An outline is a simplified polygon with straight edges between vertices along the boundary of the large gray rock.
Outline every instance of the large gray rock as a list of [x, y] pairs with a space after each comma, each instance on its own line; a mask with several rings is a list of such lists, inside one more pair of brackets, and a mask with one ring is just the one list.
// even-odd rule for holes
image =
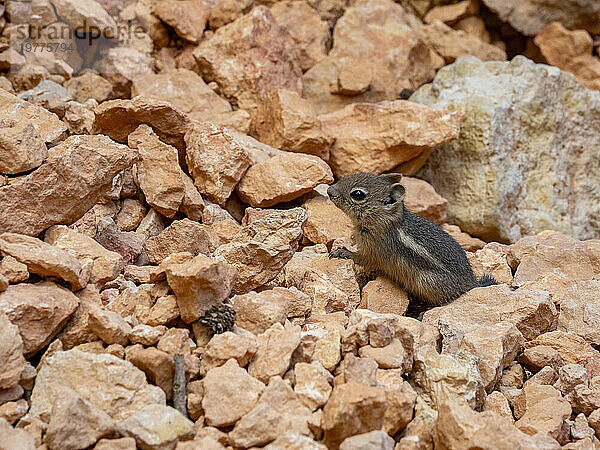
[[437, 109], [459, 110], [467, 116], [457, 140], [440, 146], [431, 156], [420, 175], [432, 184], [438, 193], [448, 200], [448, 221], [460, 226], [462, 230], [487, 240], [514, 242], [523, 236], [551, 228], [584, 240], [596, 236], [600, 230], [600, 171], [591, 169], [600, 167], [600, 93], [586, 89], [570, 74], [553, 67], [535, 63], [519, 55], [510, 62], [482, 62], [472, 57], [465, 57], [439, 71], [433, 83], [422, 87], [410, 99]]

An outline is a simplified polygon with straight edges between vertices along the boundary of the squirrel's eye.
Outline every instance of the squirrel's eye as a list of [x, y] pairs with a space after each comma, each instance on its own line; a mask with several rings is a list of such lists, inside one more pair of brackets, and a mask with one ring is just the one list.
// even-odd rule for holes
[[350, 193], [350, 197], [356, 201], [360, 201], [364, 200], [366, 196], [365, 192], [359, 189], [355, 189]]

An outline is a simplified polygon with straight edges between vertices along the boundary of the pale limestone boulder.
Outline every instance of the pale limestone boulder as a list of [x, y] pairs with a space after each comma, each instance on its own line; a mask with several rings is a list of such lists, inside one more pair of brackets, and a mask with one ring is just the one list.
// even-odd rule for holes
[[100, 3], [94, 0], [84, 0], [80, 1], [70, 0], [52, 0], [51, 2], [61, 20], [67, 23], [74, 29], [81, 29], [83, 33], [86, 30], [96, 30], [95, 32], [107, 33], [107, 36], [115, 36], [117, 31], [115, 21], [101, 5]]
[[460, 20], [468, 16], [477, 15], [478, 11], [478, 4], [469, 0], [466, 0], [451, 4], [439, 6], [436, 6], [429, 10], [423, 19], [425, 23], [429, 24], [438, 21], [442, 22], [448, 25], [451, 25]]
[[123, 263], [123, 257], [117, 253], [106, 249], [92, 238], [69, 228], [63, 225], [56, 225], [47, 230], [45, 234], [45, 242], [63, 250], [77, 258], [83, 266], [87, 265], [91, 260], [92, 266], [90, 282], [95, 283], [103, 283], [116, 278], [122, 269]]
[[5, 174], [19, 174], [39, 167], [47, 157], [48, 151], [45, 143], [33, 122], [29, 121], [22, 121], [18, 122], [8, 119], [0, 119], [3, 126], [0, 130], [0, 173]]
[[562, 26], [560, 22], [552, 22], [539, 31], [535, 37], [534, 41], [549, 64], [558, 67], [562, 70], [572, 73], [589, 89], [600, 90], [600, 59], [593, 55], [593, 40], [589, 34], [584, 30], [577, 30], [571, 31]]
[[194, 423], [188, 419], [178, 411], [170, 406], [155, 404], [153, 405], [148, 405], [136, 412], [121, 422], [118, 426], [123, 433], [135, 439], [139, 448], [150, 450], [161, 450], [174, 449], [179, 440], [187, 440], [193, 437], [195, 433]]
[[136, 165], [136, 173], [139, 186], [143, 193], [147, 203], [158, 212], [168, 218], [173, 217], [179, 209], [185, 193], [185, 189], [182, 177], [184, 175], [179, 165], [178, 152], [175, 148], [163, 143], [148, 125], [143, 124], [128, 136], [128, 145], [138, 151], [139, 159]]
[[590, 361], [597, 359], [600, 354], [587, 342], [580, 336], [575, 333], [557, 330], [545, 333], [538, 336], [534, 339], [526, 343], [526, 348], [530, 348], [536, 346], [543, 345], [551, 347], [558, 351], [565, 364], [578, 364], [585, 365]]
[[509, 246], [499, 243], [493, 242], [486, 245], [481, 249], [475, 251], [475, 253], [468, 252], [467, 256], [476, 276], [480, 277], [486, 274], [493, 276], [499, 283], [511, 284], [513, 279], [512, 270], [507, 261], [507, 257], [509, 250]]
[[0, 360], [3, 361], [2, 368], [0, 371], [0, 390], [10, 389], [19, 383], [26, 362], [23, 356], [23, 342], [19, 332], [19, 328], [10, 322], [8, 317], [4, 312], [0, 312]]
[[288, 202], [300, 197], [322, 183], [330, 184], [334, 181], [331, 169], [323, 160], [316, 156], [297, 153], [282, 153], [264, 162], [253, 165], [244, 175], [237, 187], [237, 192], [241, 200], [255, 207], [268, 207], [284, 202]]
[[116, 141], [126, 143], [129, 135], [133, 132], [142, 124], [146, 124], [150, 126], [162, 141], [179, 149], [184, 149], [183, 137], [187, 130], [190, 118], [167, 102], [141, 96], [128, 100], [112, 100], [104, 102], [93, 110], [96, 115], [93, 132], [106, 134]]
[[133, 344], [139, 343], [145, 346], [155, 346], [158, 342], [160, 338], [164, 335], [167, 330], [165, 326], [157, 326], [155, 327], [143, 324], [138, 325], [134, 326], [129, 334], [129, 341]]
[[[319, 113], [329, 113], [352, 103], [377, 102], [399, 98], [403, 89], [414, 89], [431, 80], [435, 74], [435, 70], [443, 65], [443, 59], [433, 51], [423, 38], [412, 26], [417, 20], [414, 16], [408, 14], [400, 4], [387, 0], [362, 0], [350, 6], [347, 1], [342, 8], [343, 16], [336, 22], [333, 37], [333, 46], [327, 57], [321, 60], [303, 75], [304, 97], [316, 105]], [[339, 80], [343, 66], [353, 74], [357, 73], [355, 67], [371, 67], [372, 77], [365, 92], [352, 92], [359, 95], [339, 95]], [[333, 2], [310, 1], [313, 5]]]
[[100, 438], [109, 437], [114, 437], [118, 436], [117, 425], [113, 419], [96, 405], [77, 395], [72, 395], [64, 399], [60, 399], [55, 403], [46, 432], [45, 441], [50, 449], [78, 450], [95, 444]]
[[358, 172], [369, 172], [379, 174], [396, 168], [401, 165], [417, 159], [427, 149], [453, 140], [458, 137], [463, 116], [460, 112], [444, 110], [435, 110], [425, 106], [402, 100], [374, 103], [356, 103], [330, 113], [319, 116], [323, 129], [335, 141], [330, 151], [329, 163], [336, 177]]
[[165, 404], [165, 395], [160, 388], [148, 384], [144, 373], [136, 368], [131, 363], [107, 354], [95, 354], [74, 349], [67, 351], [60, 351], [45, 359], [39, 371], [31, 397], [31, 408], [28, 417], [39, 418], [48, 424], [55, 403], [66, 397], [74, 391], [78, 395], [88, 400], [107, 414], [115, 421], [123, 420], [149, 404]]
[[7, 290], [0, 294], [0, 311], [4, 313], [13, 324], [19, 327], [19, 331], [23, 340], [23, 352], [27, 357], [31, 356], [48, 344], [51, 340], [62, 328], [77, 308], [79, 304], [78, 298], [70, 291], [49, 281], [44, 281], [33, 284], [23, 283], [9, 286]]
[[[167, 280], [177, 299], [177, 303], [182, 319], [187, 323], [191, 323], [197, 320], [213, 306], [220, 304], [224, 300], [228, 298], [235, 281], [237, 272], [234, 266], [220, 260], [202, 255], [199, 255], [184, 262], [180, 262], [170, 257], [163, 261], [162, 265], [165, 269]], [[182, 254], [174, 254], [175, 257]]]
[[290, 365], [292, 355], [300, 343], [300, 327], [286, 322], [285, 326], [277, 323], [272, 326], [267, 330], [257, 336], [257, 352], [247, 368], [250, 375], [264, 383], [268, 383], [274, 377], [279, 376], [283, 376], [288, 369]]
[[335, 387], [327, 403], [323, 409], [323, 414], [321, 425], [324, 432], [324, 441], [328, 447], [337, 447], [347, 437], [380, 429], [383, 424], [386, 405], [386, 396], [383, 388], [362, 385], [354, 382], [350, 382]]
[[208, 425], [219, 427], [233, 425], [243, 416], [253, 409], [265, 388], [264, 384], [249, 375], [247, 371], [240, 368], [236, 361], [232, 359], [222, 366], [210, 370], [203, 379], [204, 389], [204, 396], [202, 400], [202, 407], [205, 412], [205, 420]]
[[563, 422], [571, 416], [571, 407], [569, 403], [566, 399], [559, 397], [550, 397], [534, 404], [528, 407], [525, 413], [515, 424], [516, 427], [525, 433], [530, 435], [534, 435], [539, 432], [543, 433], [547, 433], [554, 438], [557, 439], [563, 427]]
[[[327, 136], [321, 125], [314, 106], [294, 91], [280, 89], [269, 94], [253, 113], [252, 118], [251, 134], [261, 142], [282, 150], [316, 155], [326, 160], [329, 158], [329, 147], [331, 143], [331, 138]], [[298, 4], [311, 8], [303, 1], [294, 1], [290, 2], [278, 2], [274, 7]]]
[[531, 0], [522, 1], [512, 0], [483, 0], [484, 4], [500, 17], [501, 21], [506, 21], [515, 29], [527, 36], [534, 36], [546, 25], [555, 21], [559, 22], [569, 29], [584, 29], [597, 34], [600, 30], [600, 25], [596, 19], [600, 11], [600, 5], [593, 0], [575, 1], [560, 1], [552, 0], [542, 4]]
[[186, 160], [190, 174], [198, 191], [219, 204], [224, 205], [234, 189], [250, 166], [251, 162], [245, 145], [240, 141], [227, 129], [208, 122], [196, 123], [191, 126], [185, 135], [186, 151]]
[[124, 437], [126, 438], [112, 439], [100, 439], [94, 448], [94, 450], [136, 450], [137, 448], [135, 439], [131, 437]]
[[268, 384], [255, 407], [240, 419], [230, 434], [230, 438], [234, 446], [245, 448], [267, 444], [283, 434], [292, 433], [306, 436], [310, 434], [308, 423], [311, 417], [311, 411], [301, 402], [296, 394], [286, 382], [279, 377], [274, 377]]
[[512, 423], [514, 420], [513, 414], [508, 401], [505, 395], [500, 391], [494, 391], [486, 396], [486, 398], [483, 409], [485, 411], [490, 411], [494, 412], [507, 419]]
[[307, 436], [296, 434], [286, 434], [281, 436], [263, 448], [266, 450], [286, 450], [290, 449], [299, 450], [327, 450], [326, 446], [314, 440]]
[[[114, 177], [133, 163], [136, 156], [134, 151], [123, 145], [119, 145], [105, 136], [71, 136], [50, 150], [46, 162], [35, 171], [0, 189], [0, 207], [12, 213], [0, 216], [0, 231], [10, 231], [30, 235], [36, 235], [47, 228], [58, 223], [71, 223], [78, 219], [111, 190]], [[82, 170], [81, 160], [85, 160], [86, 170]]]
[[245, 226], [228, 244], [222, 245], [215, 251], [214, 256], [218, 259], [225, 261], [238, 269], [238, 274], [231, 292], [237, 294], [243, 294], [262, 286], [273, 280], [294, 255], [302, 235], [302, 226], [306, 220], [306, 213], [301, 207], [287, 210], [265, 210], [266, 214], [259, 219]]
[[[250, 12], [231, 23], [218, 29], [212, 37], [201, 42], [194, 53], [202, 77], [209, 82], [216, 82], [219, 86], [221, 94], [234, 105], [242, 109], [251, 110], [258, 106], [264, 96], [278, 89], [288, 89], [302, 94], [301, 69], [294, 51], [289, 51], [296, 45], [286, 29], [279, 25], [268, 8], [259, 5]], [[232, 42], [236, 43], [233, 47]]]
[[148, 73], [152, 73], [153, 71], [151, 54], [148, 47], [152, 44], [146, 36], [146, 40], [138, 41], [145, 48], [125, 47], [119, 46], [110, 48], [101, 56], [104, 56], [93, 65], [101, 76], [107, 80], [112, 84], [112, 97], [121, 98], [121, 97], [128, 98], [131, 96], [131, 87], [133, 80]]
[[420, 173], [449, 202], [448, 219], [463, 230], [489, 241], [514, 242], [524, 236], [550, 228], [583, 240], [597, 235], [597, 225], [588, 219], [598, 213], [599, 198], [593, 187], [598, 184], [597, 176], [586, 168], [599, 165], [599, 156], [592, 150], [600, 133], [594, 132], [600, 125], [595, 112], [600, 108], [600, 94], [586, 89], [570, 75], [556, 68], [534, 63], [521, 55], [508, 62], [482, 62], [473, 57], [463, 57], [439, 71], [433, 83], [422, 87], [410, 99], [436, 109], [452, 109], [465, 114], [466, 119], [456, 140], [442, 145], [433, 153]]
[[186, 114], [193, 120], [202, 121], [214, 120], [214, 116], [231, 112], [232, 108], [227, 101], [219, 97], [204, 81], [198, 74], [188, 69], [179, 68], [162, 73], [150, 73], [134, 80], [132, 86], [132, 96], [141, 96], [171, 103], [174, 107]]
[[274, 17], [279, 24], [286, 28], [294, 42], [299, 65], [303, 71], [308, 70], [319, 61], [327, 56], [329, 39], [331, 39], [329, 28], [326, 22], [322, 20], [316, 10], [305, 1], [301, 0], [277, 2], [271, 7], [271, 11]]

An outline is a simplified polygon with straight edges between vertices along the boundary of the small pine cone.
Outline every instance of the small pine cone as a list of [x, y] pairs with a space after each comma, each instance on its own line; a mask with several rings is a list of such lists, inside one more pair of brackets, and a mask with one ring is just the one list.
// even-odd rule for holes
[[201, 324], [211, 330], [213, 334], [220, 334], [231, 330], [235, 324], [236, 318], [236, 312], [230, 305], [224, 304], [220, 304], [210, 308], [199, 320]]

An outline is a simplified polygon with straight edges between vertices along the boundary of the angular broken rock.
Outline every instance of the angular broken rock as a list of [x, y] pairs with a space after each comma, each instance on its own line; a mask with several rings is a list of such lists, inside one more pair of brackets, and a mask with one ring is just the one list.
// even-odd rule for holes
[[504, 448], [555, 448], [538, 446], [535, 438], [524, 433], [518, 429], [503, 417], [493, 411], [475, 412], [466, 403], [458, 401], [452, 401], [441, 405], [438, 411], [438, 418], [434, 425], [433, 436], [436, 448], [444, 449], [463, 448], [496, 448], [500, 439]]
[[47, 156], [48, 152], [45, 142], [40, 136], [33, 122], [27, 121], [16, 122], [5, 119], [0, 119], [2, 126], [0, 129], [0, 174], [17, 174], [31, 170], [40, 166]]
[[460, 335], [479, 327], [492, 325], [504, 320], [513, 323], [526, 339], [530, 340], [547, 331], [551, 328], [557, 316], [556, 308], [548, 292], [538, 290], [520, 289], [514, 292], [507, 285], [499, 285], [483, 288], [473, 289], [455, 301], [446, 306], [435, 308], [425, 313], [422, 323], [428, 323], [445, 330], [451, 340], [453, 333]]
[[23, 356], [23, 342], [19, 332], [19, 328], [11, 323], [5, 313], [0, 310], [0, 361], [2, 361], [2, 366], [0, 370], [0, 391], [12, 388], [18, 384], [25, 366], [25, 360]]
[[353, 227], [349, 218], [329, 200], [328, 196], [322, 194], [315, 189], [313, 192], [307, 195], [302, 207], [307, 211], [308, 217], [304, 225], [303, 229], [305, 237], [315, 244], [324, 244], [330, 246], [335, 239], [350, 238], [352, 234]]
[[330, 152], [330, 164], [337, 178], [351, 173], [362, 172], [382, 173], [393, 169], [397, 166], [418, 157], [424, 150], [455, 139], [458, 135], [463, 119], [462, 113], [431, 109], [418, 104], [402, 100], [378, 102], [377, 104], [359, 103], [347, 106], [337, 111], [319, 116], [324, 130], [335, 141]]
[[476, 37], [463, 31], [453, 29], [438, 20], [419, 28], [420, 33], [433, 49], [445, 59], [447, 63], [451, 63], [461, 56], [473, 55], [482, 61], [501, 61], [506, 60], [506, 52], [498, 47], [482, 41]]
[[[218, 29], [211, 38], [201, 42], [194, 53], [202, 77], [207, 81], [217, 83], [223, 96], [240, 109], [252, 110], [261, 103], [263, 97], [278, 89], [287, 89], [302, 93], [301, 70], [295, 52], [289, 50], [294, 48], [294, 43], [287, 30], [279, 25], [268, 8], [259, 5], [249, 13], [233, 22]], [[236, 46], [231, 46], [231, 42], [235, 42]]]
[[4, 276], [9, 282], [14, 284], [19, 282], [26, 281], [29, 277], [29, 273], [26, 265], [21, 263], [14, 258], [7, 255], [0, 262], [0, 274]]
[[257, 350], [257, 341], [255, 336], [251, 333], [234, 334], [233, 332], [226, 332], [221, 334], [217, 334], [212, 337], [208, 343], [202, 355], [201, 375], [204, 375], [213, 368], [221, 366], [226, 363], [229, 359], [235, 359], [240, 367], [245, 367], [254, 356]]
[[185, 262], [171, 262], [171, 258], [166, 259], [163, 263], [169, 284], [176, 296], [181, 318], [187, 323], [191, 323], [197, 320], [213, 306], [221, 304], [223, 300], [229, 297], [237, 272], [233, 266], [225, 262], [202, 255], [199, 255]]
[[136, 165], [137, 180], [148, 204], [166, 217], [173, 217], [181, 205], [185, 191], [182, 176], [184, 175], [179, 165], [177, 149], [161, 142], [157, 136], [148, 125], [140, 125], [128, 138], [129, 146], [138, 150], [139, 159]]
[[366, 448], [370, 448], [384, 450], [393, 450], [395, 445], [394, 439], [384, 431], [379, 430], [366, 433], [360, 434], [346, 438], [340, 445], [339, 450], [357, 450]]
[[77, 395], [71, 395], [63, 399], [58, 399], [54, 406], [46, 434], [45, 441], [50, 449], [76, 450], [93, 445], [101, 438], [118, 436], [117, 425], [110, 416], [88, 400]]
[[173, 448], [180, 439], [185, 440], [191, 439], [195, 433], [194, 423], [189, 420], [177, 410], [169, 406], [157, 404], [148, 405], [131, 415], [119, 424], [119, 428], [125, 434], [134, 438], [139, 447], [144, 449], [155, 450]]
[[129, 335], [132, 330], [131, 326], [118, 314], [112, 311], [108, 311], [98, 307], [91, 307], [88, 318], [89, 329], [104, 342], [109, 345], [114, 344], [127, 345]]
[[323, 160], [316, 156], [297, 153], [284, 153], [273, 157], [265, 162], [253, 165], [242, 178], [237, 187], [237, 191], [240, 199], [254, 207], [266, 207], [273, 206], [279, 203], [291, 201], [307, 193], [320, 184], [333, 182], [333, 175], [330, 168]]
[[0, 251], [13, 257], [27, 266], [29, 273], [34, 273], [40, 275], [60, 278], [71, 284], [73, 290], [78, 290], [84, 287], [88, 280], [90, 274], [90, 270], [84, 270], [81, 265], [78, 259], [62, 249], [53, 246], [33, 237], [12, 233], [4, 233], [0, 235]]
[[305, 71], [309, 69], [315, 64], [326, 56], [328, 51], [327, 46], [330, 39], [330, 33], [329, 28], [326, 22], [322, 20], [316, 10], [311, 7], [307, 1], [284, 1], [276, 2], [271, 8], [271, 12], [278, 23], [286, 28], [295, 43], [296, 52], [301, 69]]
[[210, 370], [203, 379], [205, 393], [202, 402], [202, 406], [205, 412], [205, 420], [208, 425], [219, 427], [233, 425], [254, 407], [265, 387], [263, 383], [250, 376], [246, 370], [240, 368], [235, 360], [231, 359], [221, 367]]
[[[433, 78], [436, 69], [443, 65], [443, 59], [432, 50], [417, 31], [413, 27], [415, 17], [406, 12], [401, 5], [390, 0], [365, 0], [346, 8], [347, 2], [326, 2], [330, 5], [340, 9], [336, 18], [343, 13], [342, 17], [335, 23], [333, 46], [327, 57], [321, 60], [303, 75], [304, 97], [316, 105], [320, 114], [334, 111], [351, 103], [364, 102], [376, 102], [399, 98], [403, 89], [415, 89]], [[364, 78], [364, 66], [371, 69], [372, 79], [359, 84], [360, 88], [352, 87], [351, 96], [339, 95], [339, 80]], [[309, 2], [318, 9], [326, 7], [325, 2], [311, 1]], [[342, 93], [346, 84], [342, 81]]]
[[149, 404], [165, 404], [165, 395], [160, 388], [147, 384], [145, 373], [134, 367], [131, 363], [107, 354], [95, 354], [72, 349], [73, 350], [59, 352], [45, 359], [39, 371], [31, 397], [30, 417], [37, 418], [48, 423], [54, 405], [74, 391], [80, 396], [87, 399], [117, 421], [123, 420]]
[[575, 333], [579, 335], [592, 345], [596, 345], [600, 344], [600, 324], [598, 319], [600, 314], [598, 299], [600, 298], [600, 280], [596, 281], [593, 280], [589, 281], [580, 281], [573, 284], [565, 293], [560, 303], [560, 311], [558, 321], [558, 330]]
[[34, 105], [19, 98], [3, 89], [0, 89], [0, 119], [7, 120], [18, 123], [32, 123], [42, 139], [46, 142], [51, 143], [56, 143], [66, 130], [67, 126], [54, 114], [39, 106]]
[[67, 89], [69, 94], [75, 102], [84, 103], [91, 98], [101, 103], [108, 99], [112, 93], [112, 87], [111, 83], [99, 75], [89, 72], [72, 78], [64, 83], [64, 87]]
[[531, 405], [528, 404], [525, 413], [515, 424], [516, 427], [525, 433], [530, 435], [534, 435], [539, 432], [547, 433], [557, 440], [562, 429], [564, 421], [571, 417], [571, 407], [569, 403], [566, 399], [559, 396], [553, 397], [542, 399]]
[[275, 324], [263, 333], [257, 336], [257, 342], [258, 346], [255, 356], [250, 363], [248, 367], [248, 373], [262, 382], [268, 383], [272, 377], [279, 376], [283, 376], [289, 367], [292, 355], [300, 343], [300, 327], [292, 325], [288, 322], [284, 326], [278, 323]]
[[294, 390], [301, 402], [312, 411], [325, 405], [327, 402], [332, 391], [333, 376], [318, 363], [307, 363], [299, 362], [294, 367], [294, 375], [295, 381], [294, 386]]
[[[60, 223], [71, 223], [78, 219], [98, 202], [103, 195], [111, 190], [114, 177], [133, 163], [136, 157], [135, 152], [123, 145], [117, 144], [105, 136], [72, 136], [50, 150], [46, 162], [35, 171], [0, 189], [0, 209], [12, 212], [0, 216], [0, 231], [16, 232], [29, 235], [36, 235], [50, 226]], [[83, 163], [86, 169], [82, 170]]]
[[82, 266], [92, 262], [92, 266], [90, 282], [95, 283], [102, 283], [115, 279], [123, 267], [123, 260], [122, 256], [115, 252], [110, 251], [106, 249], [92, 238], [69, 228], [63, 225], [56, 225], [47, 230], [45, 234], [45, 242], [64, 250], [78, 259]]
[[174, 366], [173, 357], [167, 353], [154, 347], [144, 348], [136, 348], [130, 347], [126, 356], [126, 359], [143, 371], [151, 382], [161, 388], [164, 392], [168, 401], [172, 399], [173, 389]]
[[311, 417], [311, 411], [302, 404], [295, 393], [288, 384], [279, 377], [273, 377], [265, 389], [255, 407], [239, 420], [230, 434], [233, 445], [237, 447], [246, 448], [267, 444], [285, 433], [295, 433], [301, 435], [310, 435], [308, 424]]
[[311, 300], [307, 295], [294, 288], [289, 289], [278, 287], [263, 291], [259, 293], [254, 292], [250, 292], [246, 294], [235, 296], [231, 299], [231, 305], [236, 311], [236, 325], [256, 335], [264, 332], [275, 323], [284, 324], [286, 318], [299, 317], [309, 314], [311, 310]]
[[102, 306], [102, 300], [96, 284], [90, 283], [83, 289], [76, 293], [79, 300], [79, 306], [58, 335], [56, 336], [61, 342], [65, 351], [83, 343], [97, 340], [96, 334], [90, 329], [89, 322], [89, 313], [92, 308]]
[[401, 182], [404, 187], [406, 192], [404, 201], [407, 208], [412, 212], [433, 222], [438, 225], [442, 225], [446, 220], [447, 200], [440, 196], [430, 184], [422, 180], [415, 178], [404, 176]]
[[56, 9], [56, 14], [65, 22], [80, 33], [91, 32], [104, 33], [104, 37], [109, 38], [113, 38], [117, 32], [117, 28], [115, 22], [109, 14], [100, 3], [94, 0], [52, 0], [52, 4]]
[[362, 292], [361, 307], [379, 313], [394, 314], [403, 315], [408, 307], [409, 303], [408, 294], [400, 287], [395, 283], [387, 278], [380, 276], [373, 280], [368, 282], [363, 288]]
[[179, 149], [185, 148], [183, 140], [189, 121], [186, 115], [176, 109], [169, 103], [139, 96], [129, 100], [113, 100], [102, 103], [94, 111], [96, 115], [94, 126], [94, 133], [106, 134], [116, 141], [125, 143], [129, 134], [136, 130], [140, 124], [146, 124], [150, 126], [162, 141]]
[[383, 388], [363, 385], [358, 383], [350, 382], [335, 387], [327, 403], [323, 409], [323, 415], [321, 423], [324, 433], [324, 442], [330, 447], [336, 448], [347, 437], [380, 429], [383, 423], [386, 406], [386, 397]]
[[223, 206], [250, 165], [250, 159], [244, 146], [226, 129], [209, 122], [192, 124], [185, 135], [186, 151], [186, 159], [191, 177], [194, 179], [194, 184], [200, 192]]
[[423, 395], [427, 398], [429, 403], [438, 407], [449, 401], [465, 400], [473, 408], [483, 406], [485, 395], [483, 383], [476, 364], [477, 358], [465, 352], [454, 355], [438, 354], [433, 346], [426, 346], [419, 349], [415, 357], [413, 376], [415, 384]]
[[0, 447], [8, 449], [23, 450], [35, 450], [36, 448], [35, 437], [23, 429], [13, 428], [11, 424], [3, 418], [0, 418]]
[[[324, 133], [314, 107], [311, 103], [301, 97], [297, 92], [280, 89], [270, 94], [258, 107], [253, 113], [251, 134], [261, 142], [282, 150], [316, 155], [328, 160], [329, 154], [330, 138]], [[305, 4], [302, 0], [293, 2], [280, 2], [275, 5]]]
[[294, 208], [287, 210], [269, 210], [267, 215], [245, 226], [228, 244], [222, 245], [215, 251], [214, 256], [218, 259], [224, 260], [238, 269], [238, 274], [231, 292], [237, 294], [243, 294], [262, 286], [274, 279], [284, 266], [293, 256], [298, 246], [302, 233], [302, 226], [306, 219], [306, 212], [301, 208]]
[[585, 30], [575, 30], [571, 31], [567, 29], [559, 22], [553, 22], [542, 29], [535, 37], [534, 41], [539, 48], [542, 54], [550, 64], [568, 72], [572, 73], [589, 89], [600, 90], [600, 59], [593, 55], [593, 39]]
[[409, 383], [403, 379], [402, 370], [396, 369], [384, 370], [378, 369], [376, 373], [376, 382], [384, 388], [386, 396], [386, 408], [383, 428], [389, 435], [394, 435], [400, 430], [404, 429], [413, 418], [415, 402], [417, 397], [417, 393]]
[[209, 3], [200, 2], [192, 0], [162, 0], [160, 1], [152, 1], [151, 8], [153, 14], [172, 27], [179, 36], [194, 44], [200, 42], [210, 14], [211, 8]]
[[19, 327], [19, 331], [23, 340], [23, 352], [27, 358], [31, 356], [50, 342], [53, 337], [58, 333], [79, 305], [78, 299], [72, 292], [49, 281], [44, 281], [34, 284], [23, 283], [9, 286], [7, 290], [0, 294], [0, 311], [4, 312], [12, 323]]
[[204, 121], [209, 120], [217, 114], [231, 112], [231, 107], [227, 101], [221, 98], [211, 89], [198, 74], [190, 70], [180, 68], [163, 73], [150, 73], [138, 78], [133, 81], [132, 90], [132, 97], [139, 95], [171, 103], [177, 109], [188, 115], [190, 119], [197, 121]]
[[187, 252], [193, 255], [203, 254], [208, 255], [216, 247], [215, 243], [217, 238], [211, 233], [209, 228], [205, 225], [189, 219], [185, 218], [183, 219], [174, 221], [158, 235], [149, 238], [144, 245], [148, 258], [151, 263], [158, 264], [166, 258], [175, 253]]

